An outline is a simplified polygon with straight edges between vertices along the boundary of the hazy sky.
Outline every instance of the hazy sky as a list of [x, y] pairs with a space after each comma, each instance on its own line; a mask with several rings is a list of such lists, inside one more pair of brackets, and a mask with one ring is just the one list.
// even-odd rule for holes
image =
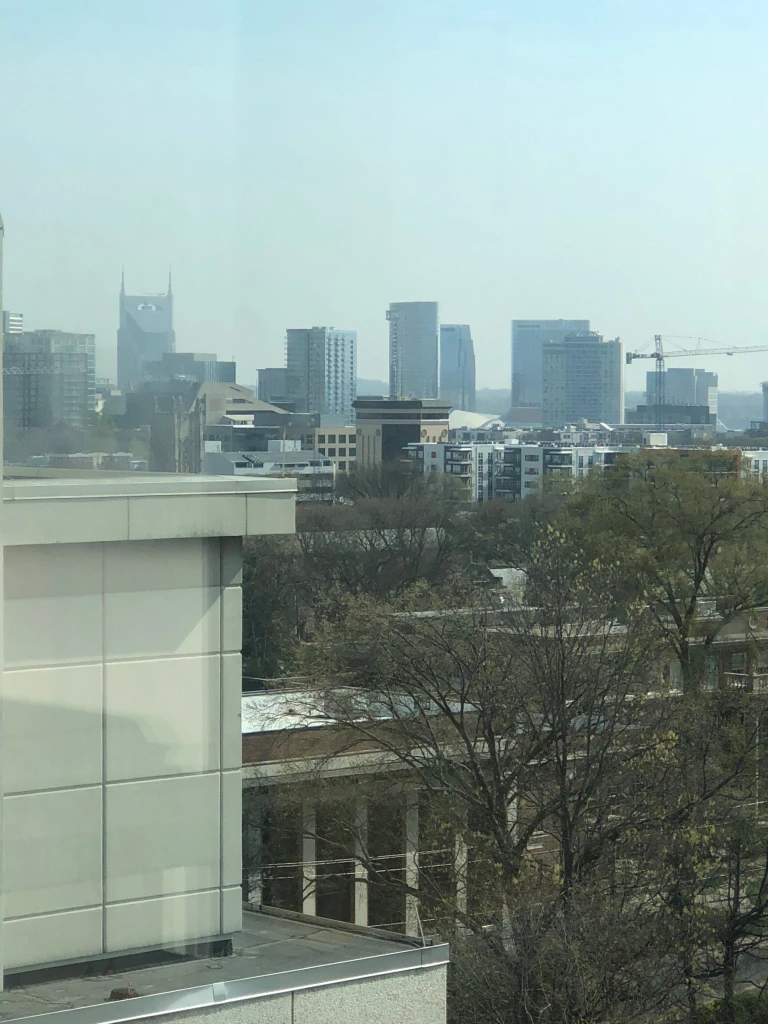
[[[509, 321], [514, 317], [589, 317], [600, 332], [638, 348], [656, 334], [704, 336], [722, 344], [768, 345], [768, 139], [766, 135], [768, 4], [756, 0], [321, 0], [0, 0], [0, 206], [6, 225], [5, 307], [24, 312], [28, 325], [96, 332], [102, 372], [112, 372], [121, 263], [131, 291], [160, 291], [173, 264], [178, 350], [212, 350], [239, 361], [239, 380], [248, 383], [256, 366], [281, 364], [285, 327], [326, 324], [358, 330], [360, 375], [387, 376], [386, 306], [392, 300], [439, 300], [443, 322], [467, 322], [473, 328], [480, 386], [509, 385]], [[766, 354], [683, 362], [720, 371], [721, 387], [756, 389], [768, 373]], [[641, 387], [649, 362], [631, 367], [627, 387]]]

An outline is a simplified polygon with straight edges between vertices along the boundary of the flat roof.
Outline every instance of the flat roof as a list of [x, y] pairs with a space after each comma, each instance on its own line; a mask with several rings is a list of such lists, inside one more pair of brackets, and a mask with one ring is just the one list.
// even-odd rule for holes
[[[196, 1010], [238, 1000], [255, 999], [286, 992], [445, 964], [448, 960], [448, 945], [423, 946], [416, 940], [317, 919], [271, 911], [243, 913], [243, 930], [233, 937], [233, 956], [185, 959], [154, 966], [97, 974], [98, 964], [91, 963], [82, 968], [82, 976], [26, 984], [0, 992], [0, 1020], [14, 1020], [43, 1015], [47, 1024], [118, 1022], [167, 1013]], [[106, 1002], [113, 988], [133, 987], [139, 997], [111, 1002]]]

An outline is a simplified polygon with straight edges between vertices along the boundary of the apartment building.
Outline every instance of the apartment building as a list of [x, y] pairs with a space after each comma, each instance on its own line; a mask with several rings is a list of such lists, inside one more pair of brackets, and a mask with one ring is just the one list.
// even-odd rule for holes
[[455, 485], [456, 497], [474, 503], [482, 503], [494, 499], [494, 474], [498, 449], [502, 451], [504, 447], [496, 444], [450, 443], [421, 443], [408, 445], [404, 451], [405, 456], [412, 460], [426, 474], [439, 474], [447, 476]]

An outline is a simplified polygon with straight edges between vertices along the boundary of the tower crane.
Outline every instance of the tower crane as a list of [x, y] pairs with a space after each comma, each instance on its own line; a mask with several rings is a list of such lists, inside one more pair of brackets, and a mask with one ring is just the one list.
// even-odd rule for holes
[[625, 358], [628, 365], [636, 359], [650, 358], [655, 360], [654, 391], [655, 428], [664, 430], [666, 397], [665, 390], [665, 362], [667, 358], [692, 357], [715, 355], [729, 355], [749, 353], [768, 352], [768, 344], [753, 346], [729, 346], [706, 348], [702, 347], [701, 342], [707, 339], [696, 339], [697, 345], [693, 348], [665, 352], [663, 343], [664, 335], [654, 335], [654, 350], [650, 352], [627, 352]]

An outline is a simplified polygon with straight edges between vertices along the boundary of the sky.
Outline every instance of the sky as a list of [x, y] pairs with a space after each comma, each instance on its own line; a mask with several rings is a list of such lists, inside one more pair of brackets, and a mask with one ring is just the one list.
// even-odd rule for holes
[[[628, 350], [650, 349], [654, 333], [669, 337], [668, 350], [700, 337], [722, 346], [768, 346], [768, 135], [763, 124], [768, 92], [768, 6], [760, 0], [536, 0], [130, 0], [0, 0], [0, 209], [6, 226], [4, 306], [24, 313], [27, 326], [96, 333], [99, 373], [113, 375], [121, 266], [130, 293], [162, 291], [172, 265], [178, 351], [211, 351], [238, 361], [238, 380], [250, 383], [258, 366], [282, 365], [285, 328], [322, 325], [358, 330], [359, 376], [387, 378], [387, 306], [391, 301], [438, 300], [442, 323], [470, 323], [475, 344], [478, 386], [508, 387], [511, 318], [588, 318], [605, 337], [620, 336]], [[767, 352], [675, 362], [719, 371], [721, 388], [755, 390], [768, 374]], [[626, 387], [641, 389], [649, 362], [628, 367]]]

